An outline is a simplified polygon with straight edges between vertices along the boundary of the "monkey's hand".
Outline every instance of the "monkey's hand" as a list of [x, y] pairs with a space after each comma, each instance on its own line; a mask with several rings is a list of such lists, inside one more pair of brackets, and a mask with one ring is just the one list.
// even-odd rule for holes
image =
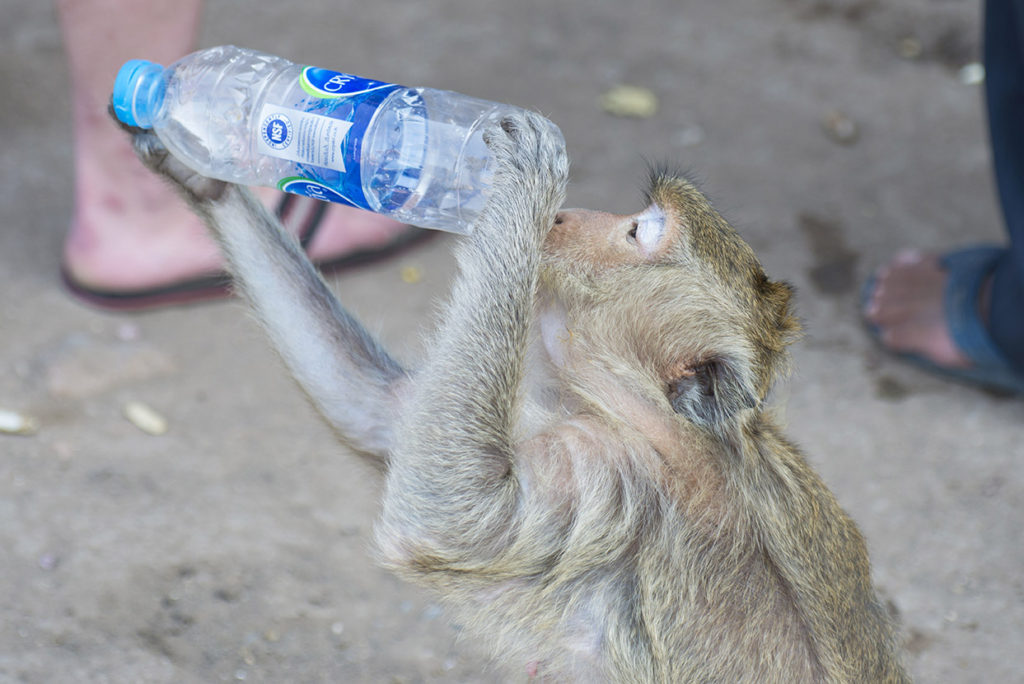
[[484, 138], [495, 159], [495, 176], [490, 201], [475, 229], [486, 240], [517, 239], [528, 239], [538, 248], [553, 223], [555, 215], [563, 203], [568, 176], [568, 162], [564, 141], [555, 127], [544, 118], [530, 111], [507, 116], [498, 124], [485, 131]]
[[125, 124], [117, 119], [112, 109], [108, 110], [120, 127], [131, 136], [133, 146], [137, 155], [146, 167], [168, 180], [191, 205], [198, 207], [220, 198], [228, 184], [226, 182], [205, 177], [185, 165], [172, 155], [152, 131]]

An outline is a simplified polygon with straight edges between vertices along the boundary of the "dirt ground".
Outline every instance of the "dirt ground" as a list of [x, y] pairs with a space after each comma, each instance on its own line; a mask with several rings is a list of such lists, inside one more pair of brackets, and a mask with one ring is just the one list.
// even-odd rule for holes
[[[779, 395], [793, 437], [867, 534], [878, 586], [903, 623], [908, 668], [921, 682], [1024, 682], [1024, 446], [1023, 403], [950, 384], [903, 366], [876, 351], [857, 322], [858, 285], [870, 270], [901, 246], [942, 247], [1001, 238], [977, 70], [980, 4], [975, 0], [636, 0], [632, 2], [448, 0], [282, 3], [218, 0], [208, 4], [200, 45], [235, 43], [384, 80], [446, 88], [538, 109], [562, 126], [573, 162], [569, 205], [637, 211], [647, 163], [667, 161], [689, 170], [757, 250], [770, 274], [796, 284], [806, 335], [796, 348], [794, 378]], [[99, 312], [69, 298], [58, 279], [61, 244], [72, 210], [68, 77], [52, 5], [32, 0], [0, 0], [0, 408], [33, 416], [40, 426], [33, 436], [0, 436], [0, 682], [481, 682], [526, 680], [523, 671], [496, 668], [433, 600], [372, 566], [367, 548], [379, 484], [337, 442], [284, 372], [245, 312], [235, 300], [129, 316]], [[408, 360], [418, 355], [418, 333], [430, 324], [431, 301], [444, 294], [452, 269], [451, 238], [443, 237], [396, 259], [346, 273], [333, 281], [341, 297]], [[601, 95], [621, 83], [647, 88], [659, 101], [652, 117], [613, 117], [600, 108]], [[146, 435], [123, 415], [129, 402], [143, 402], [169, 421], [163, 436]], [[412, 284], [401, 276], [410, 267], [421, 276]]]

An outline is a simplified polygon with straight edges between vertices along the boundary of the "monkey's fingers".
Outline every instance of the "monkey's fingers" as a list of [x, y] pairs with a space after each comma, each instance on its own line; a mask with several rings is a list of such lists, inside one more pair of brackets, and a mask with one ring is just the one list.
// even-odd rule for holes
[[565, 148], [565, 142], [558, 128], [545, 118], [533, 112], [522, 111], [505, 116], [498, 124], [490, 126], [484, 133], [484, 139], [496, 161], [496, 181], [506, 180], [519, 188], [519, 193], [542, 194], [552, 191], [557, 194], [563, 191], [568, 179], [568, 159]]
[[216, 200], [222, 195], [227, 183], [203, 176], [181, 162], [169, 152], [152, 130], [126, 124], [117, 118], [112, 105], [108, 105], [108, 112], [122, 130], [130, 135], [136, 154], [146, 167], [167, 179], [181, 191], [190, 201], [197, 202]]
[[539, 155], [541, 129], [546, 123], [540, 116], [526, 112], [519, 112], [505, 116], [497, 125], [490, 126], [484, 133], [485, 142], [498, 162], [498, 168], [509, 167], [520, 172], [527, 172], [534, 163]]

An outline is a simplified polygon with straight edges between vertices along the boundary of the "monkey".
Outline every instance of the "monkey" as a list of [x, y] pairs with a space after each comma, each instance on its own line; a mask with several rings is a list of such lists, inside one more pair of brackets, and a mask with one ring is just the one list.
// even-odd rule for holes
[[769, 279], [751, 248], [684, 175], [653, 169], [640, 213], [626, 215], [563, 208], [569, 168], [566, 150], [534, 113], [509, 115], [485, 131], [495, 168], [491, 195], [471, 232], [456, 242], [457, 273], [419, 366], [398, 362], [341, 304], [294, 240], [245, 188], [197, 175], [172, 157], [151, 132], [129, 129], [141, 160], [176, 186], [218, 240], [234, 280], [291, 373], [348, 446], [377, 465], [384, 478], [381, 510], [372, 535], [379, 562], [398, 575], [434, 591], [504, 659], [552, 682], [909, 682], [899, 659], [894, 624], [875, 592], [864, 538], [799, 449], [784, 436], [770, 408], [770, 391], [789, 372], [789, 346], [799, 333], [790, 284]]

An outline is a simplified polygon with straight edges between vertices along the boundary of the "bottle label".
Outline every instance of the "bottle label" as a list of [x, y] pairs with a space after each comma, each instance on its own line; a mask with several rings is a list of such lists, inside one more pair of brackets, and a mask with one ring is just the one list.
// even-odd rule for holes
[[310, 95], [321, 98], [333, 98], [364, 93], [383, 88], [391, 88], [394, 84], [359, 77], [344, 73], [307, 65], [300, 74], [300, 86]]
[[294, 162], [294, 168], [278, 181], [278, 187], [285, 191], [363, 208], [370, 208], [363, 191], [360, 164], [362, 157], [362, 140], [379, 106], [401, 86], [354, 76], [316, 67], [303, 67], [296, 84], [275, 104], [265, 104], [259, 112], [256, 146], [259, 153]]
[[266, 104], [261, 110], [259, 118], [258, 152], [302, 164], [307, 164], [342, 172], [346, 171], [342, 145], [353, 123], [327, 116]]
[[286, 178], [279, 182], [278, 187], [281, 191], [305, 196], [320, 200], [356, 206], [356, 202], [332, 188], [311, 179], [302, 177]]

